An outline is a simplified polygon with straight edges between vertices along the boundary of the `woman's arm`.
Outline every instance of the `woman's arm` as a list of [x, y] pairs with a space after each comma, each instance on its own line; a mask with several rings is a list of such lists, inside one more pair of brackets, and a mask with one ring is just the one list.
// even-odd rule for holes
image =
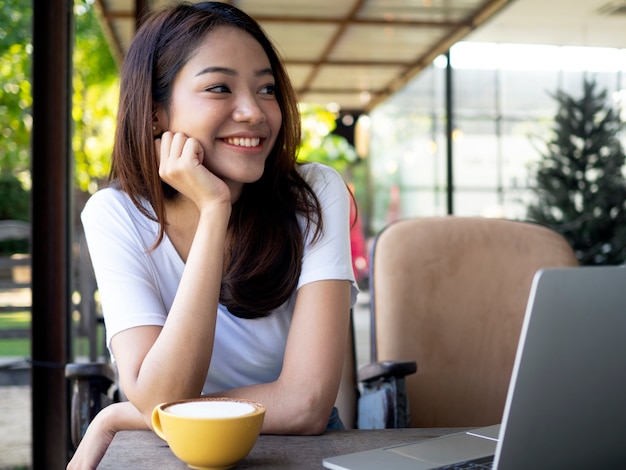
[[163, 327], [147, 326], [128, 329], [116, 334], [111, 341], [112, 349], [116, 359], [121, 386], [126, 396], [148, 419], [154, 406], [163, 402], [186, 397], [199, 396], [210, 364], [221, 278], [226, 217], [214, 215], [200, 218], [198, 226], [175, 298]]
[[337, 395], [344, 361], [349, 329], [351, 288], [351, 282], [346, 280], [323, 280], [303, 285], [298, 291], [293, 318], [287, 342], [282, 372], [275, 382], [249, 386], [223, 392], [216, 395], [247, 398], [266, 404], [267, 410], [261, 432], [272, 434], [318, 434], [324, 431]]
[[198, 142], [179, 133], [166, 132], [156, 143], [160, 157], [160, 176], [182, 194], [169, 205], [166, 211], [168, 222], [166, 230], [191, 231], [194, 235], [190, 241], [183, 239], [176, 247], [186, 261], [182, 276], [172, 305], [163, 326], [142, 326], [121, 331], [112, 338], [111, 345], [117, 363], [121, 386], [128, 398], [149, 423], [153, 407], [160, 403], [200, 395], [211, 359], [224, 256], [225, 236], [231, 211], [231, 193], [226, 184], [202, 166], [203, 150]]
[[[307, 284], [299, 289], [285, 354], [282, 372], [275, 382], [260, 384], [222, 392], [215, 395], [248, 398], [265, 404], [267, 408], [262, 430], [266, 434], [320, 434], [325, 430], [338, 390], [348, 337], [351, 283], [347, 281], [327, 280]], [[93, 420], [68, 466], [68, 470], [78, 470], [95, 469], [118, 430], [149, 429], [149, 421], [129, 402], [122, 402], [105, 407]], [[160, 327], [141, 327], [132, 335], [119, 334], [123, 351], [132, 347], [127, 343], [143, 337], [158, 336]], [[174, 377], [183, 376], [175, 372]], [[149, 345], [149, 339], [143, 339]]]
[[[345, 353], [349, 326], [351, 281], [326, 280], [314, 282], [305, 285], [299, 289], [285, 354], [283, 368], [278, 380], [274, 382], [249, 386], [222, 392], [215, 395], [248, 398], [264, 403], [267, 408], [262, 430], [266, 434], [320, 434], [325, 430], [338, 390]], [[129, 402], [121, 402], [105, 407], [93, 420], [68, 466], [68, 470], [94, 469], [100, 461], [117, 430], [150, 429], [150, 422]], [[129, 354], [133, 349], [131, 344], [140, 338], [150, 345], [149, 338], [159, 336], [160, 327], [139, 327], [132, 336], [120, 333], [122, 349]], [[177, 372], [173, 377], [182, 377]], [[133, 353], [139, 357], [142, 353]]]

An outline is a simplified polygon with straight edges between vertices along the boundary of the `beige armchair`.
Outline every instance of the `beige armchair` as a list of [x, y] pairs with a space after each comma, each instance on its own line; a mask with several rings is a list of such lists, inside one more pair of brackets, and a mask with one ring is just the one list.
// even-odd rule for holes
[[[370, 275], [371, 319], [371, 361], [393, 364], [399, 361], [416, 361], [418, 372], [406, 376], [406, 395], [410, 409], [410, 427], [436, 427], [481, 426], [500, 422], [532, 279], [538, 268], [557, 266], [576, 266], [578, 262], [571, 247], [561, 235], [543, 226], [515, 221], [467, 217], [446, 216], [407, 219], [391, 224], [376, 236], [372, 250]], [[377, 411], [368, 408], [365, 396], [380, 385], [375, 382], [362, 384], [357, 417]]]

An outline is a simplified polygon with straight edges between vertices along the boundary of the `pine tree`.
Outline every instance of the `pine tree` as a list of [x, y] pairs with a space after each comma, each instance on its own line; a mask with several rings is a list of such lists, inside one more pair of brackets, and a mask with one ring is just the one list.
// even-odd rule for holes
[[537, 165], [535, 194], [538, 202], [528, 207], [528, 219], [549, 226], [564, 235], [572, 244], [581, 265], [616, 265], [626, 262], [626, 182], [624, 170], [625, 156], [619, 137], [624, 125], [616, 111], [605, 103], [607, 91], [595, 92], [596, 82], [585, 80], [583, 97], [577, 100], [560, 90], [555, 96], [559, 106], [555, 121], [553, 138], [547, 143], [547, 148]]

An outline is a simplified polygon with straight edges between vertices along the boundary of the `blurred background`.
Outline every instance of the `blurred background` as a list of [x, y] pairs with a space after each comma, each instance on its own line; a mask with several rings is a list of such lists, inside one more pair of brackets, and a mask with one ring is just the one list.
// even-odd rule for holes
[[[449, 214], [529, 220], [551, 226], [567, 236], [582, 264], [623, 264], [626, 257], [626, 185], [624, 169], [624, 119], [626, 115], [626, 0], [357, 0], [231, 0], [232, 4], [254, 16], [277, 45], [301, 100], [303, 135], [299, 156], [300, 161], [320, 161], [338, 169], [355, 195], [353, 237], [354, 270], [363, 289], [360, 304], [366, 315], [369, 240], [382, 228], [400, 218]], [[21, 409], [18, 419], [1, 410], [15, 410], [11, 396], [28, 403], [32, 353], [31, 334], [38, 320], [33, 318], [31, 290], [32, 242], [45, 234], [30, 231], [35, 224], [33, 164], [38, 158], [61, 164], [66, 157], [70, 170], [68, 195], [69, 247], [67, 305], [40, 320], [54, 324], [67, 322], [68, 339], [60, 338], [68, 360], [106, 358], [97, 294], [77, 217], [86, 199], [103, 185], [107, 176], [115, 126], [119, 66], [133, 34], [147, 12], [173, 2], [158, 0], [0, 0], [0, 333], [0, 412], [0, 469], [31, 465], [30, 415]], [[63, 155], [33, 153], [33, 92], [33, 25], [47, 23], [36, 12], [59, 6], [70, 12], [70, 29], [54, 32], [56, 21], [48, 20], [54, 34], [68, 34], [71, 46], [68, 91], [69, 112], [68, 149]], [[52, 69], [38, 79], [54, 81], [58, 71]]]

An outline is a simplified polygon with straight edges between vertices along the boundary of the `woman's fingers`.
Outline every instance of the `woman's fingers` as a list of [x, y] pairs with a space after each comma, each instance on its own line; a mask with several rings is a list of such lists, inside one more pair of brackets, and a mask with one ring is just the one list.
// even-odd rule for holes
[[221, 199], [230, 201], [230, 193], [225, 183], [212, 173], [204, 165], [204, 149], [199, 141], [180, 132], [175, 133], [168, 131], [153, 142], [159, 159], [159, 175], [162, 180], [193, 201], [199, 206], [205, 203]]
[[202, 147], [196, 139], [192, 138], [187, 138], [184, 143], [181, 152], [181, 157], [188, 159], [190, 162], [196, 166], [202, 165], [203, 163], [204, 152]]
[[197, 139], [188, 137], [182, 132], [173, 133], [167, 130], [160, 138], [155, 140], [155, 147], [159, 160], [159, 175], [162, 180], [199, 205], [207, 201], [226, 198], [230, 201], [230, 195], [224, 183], [209, 171], [204, 165], [204, 149]]
[[169, 150], [169, 157], [172, 159], [177, 159], [183, 156], [183, 150], [187, 141], [189, 140], [185, 134], [179, 132], [174, 134], [172, 139]]
[[203, 153], [201, 145], [194, 138], [189, 138], [183, 133], [173, 133], [168, 131], [163, 134], [160, 139], [155, 139], [155, 146], [159, 160], [159, 172], [161, 177], [167, 180], [168, 177], [175, 176], [181, 172], [188, 171], [202, 165]]

